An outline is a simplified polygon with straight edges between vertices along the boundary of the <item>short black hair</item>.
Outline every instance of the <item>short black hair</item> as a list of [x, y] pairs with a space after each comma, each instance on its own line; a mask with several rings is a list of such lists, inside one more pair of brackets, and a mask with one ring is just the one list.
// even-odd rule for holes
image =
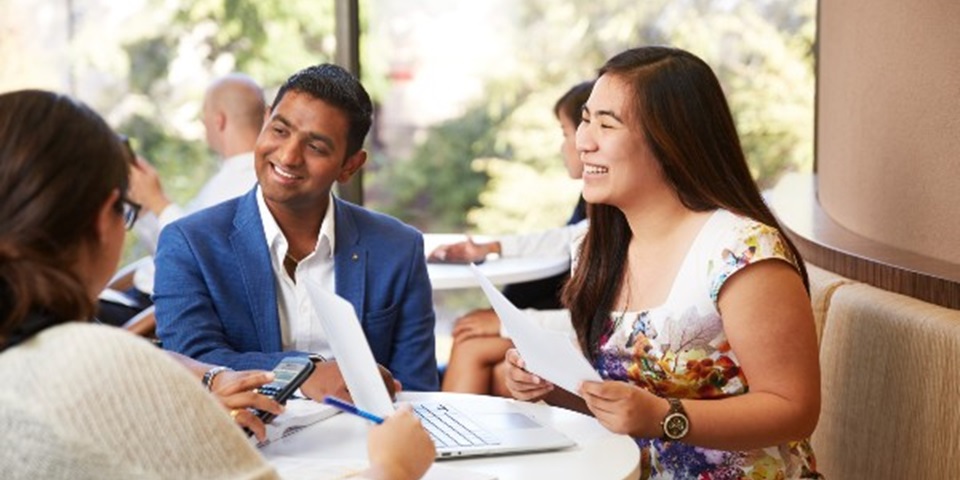
[[582, 118], [582, 108], [591, 94], [595, 81], [585, 81], [573, 86], [558, 99], [554, 107], [554, 114], [559, 120], [562, 115], [572, 121], [575, 126], [580, 125]]
[[348, 117], [349, 125], [346, 156], [351, 156], [361, 149], [372, 122], [373, 107], [369, 95], [355, 76], [343, 68], [334, 64], [325, 63], [305, 68], [290, 76], [279, 89], [271, 108], [275, 108], [288, 91], [295, 91], [307, 94], [341, 110]]

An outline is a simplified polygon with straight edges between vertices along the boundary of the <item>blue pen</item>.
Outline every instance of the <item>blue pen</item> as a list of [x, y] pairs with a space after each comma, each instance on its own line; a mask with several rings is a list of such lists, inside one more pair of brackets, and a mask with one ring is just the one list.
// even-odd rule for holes
[[361, 409], [336, 397], [329, 396], [325, 396], [324, 403], [335, 407], [344, 411], [358, 416], [377, 424], [381, 424], [385, 421], [383, 418], [374, 414]]

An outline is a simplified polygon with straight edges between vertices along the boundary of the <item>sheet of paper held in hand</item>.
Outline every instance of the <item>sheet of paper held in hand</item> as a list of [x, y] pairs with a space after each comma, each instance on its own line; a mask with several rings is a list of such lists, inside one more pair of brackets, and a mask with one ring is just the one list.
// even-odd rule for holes
[[602, 381], [601, 377], [589, 363], [580, 351], [575, 348], [568, 336], [559, 332], [543, 329], [538, 325], [525, 313], [513, 305], [480, 271], [475, 265], [471, 264], [470, 268], [500, 319], [526, 364], [526, 370], [537, 375], [570, 392], [576, 394], [580, 383], [587, 380]]

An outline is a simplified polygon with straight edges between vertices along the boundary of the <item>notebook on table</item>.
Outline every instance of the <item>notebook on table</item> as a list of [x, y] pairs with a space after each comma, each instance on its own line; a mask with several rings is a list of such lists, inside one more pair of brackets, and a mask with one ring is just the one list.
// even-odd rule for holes
[[[412, 406], [433, 439], [437, 449], [437, 458], [446, 458], [531, 452], [563, 449], [577, 444], [557, 430], [536, 420], [506, 399], [497, 402], [481, 401], [465, 396], [452, 396], [441, 403], [435, 402], [412, 403]], [[380, 416], [389, 416], [395, 409], [353, 308], [347, 301], [307, 279], [305, 286], [331, 345], [335, 358], [356, 406]]]

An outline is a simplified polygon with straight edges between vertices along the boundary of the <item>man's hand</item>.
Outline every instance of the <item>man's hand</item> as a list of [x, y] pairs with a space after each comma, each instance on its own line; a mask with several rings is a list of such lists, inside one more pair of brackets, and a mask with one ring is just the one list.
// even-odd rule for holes
[[171, 202], [164, 193], [159, 175], [153, 166], [149, 164], [146, 160], [138, 156], [135, 163], [130, 171], [130, 184], [129, 193], [132, 200], [142, 205], [148, 210], [158, 216]]
[[336, 361], [327, 361], [315, 363], [315, 370], [305, 382], [300, 387], [301, 391], [310, 398], [316, 401], [322, 401], [325, 395], [330, 395], [351, 402], [353, 402]]
[[[301, 386], [301, 391], [310, 398], [316, 401], [322, 401], [325, 395], [333, 396], [349, 402], [353, 401], [336, 361], [327, 361], [316, 364], [316, 368], [309, 378]], [[400, 382], [395, 380], [387, 369], [378, 365], [380, 373], [391, 399], [395, 399], [395, 395], [402, 389]]]
[[396, 395], [402, 391], [402, 386], [401, 382], [393, 378], [391, 372], [384, 367], [378, 364], [378, 369], [390, 396], [391, 400], [396, 400]]

